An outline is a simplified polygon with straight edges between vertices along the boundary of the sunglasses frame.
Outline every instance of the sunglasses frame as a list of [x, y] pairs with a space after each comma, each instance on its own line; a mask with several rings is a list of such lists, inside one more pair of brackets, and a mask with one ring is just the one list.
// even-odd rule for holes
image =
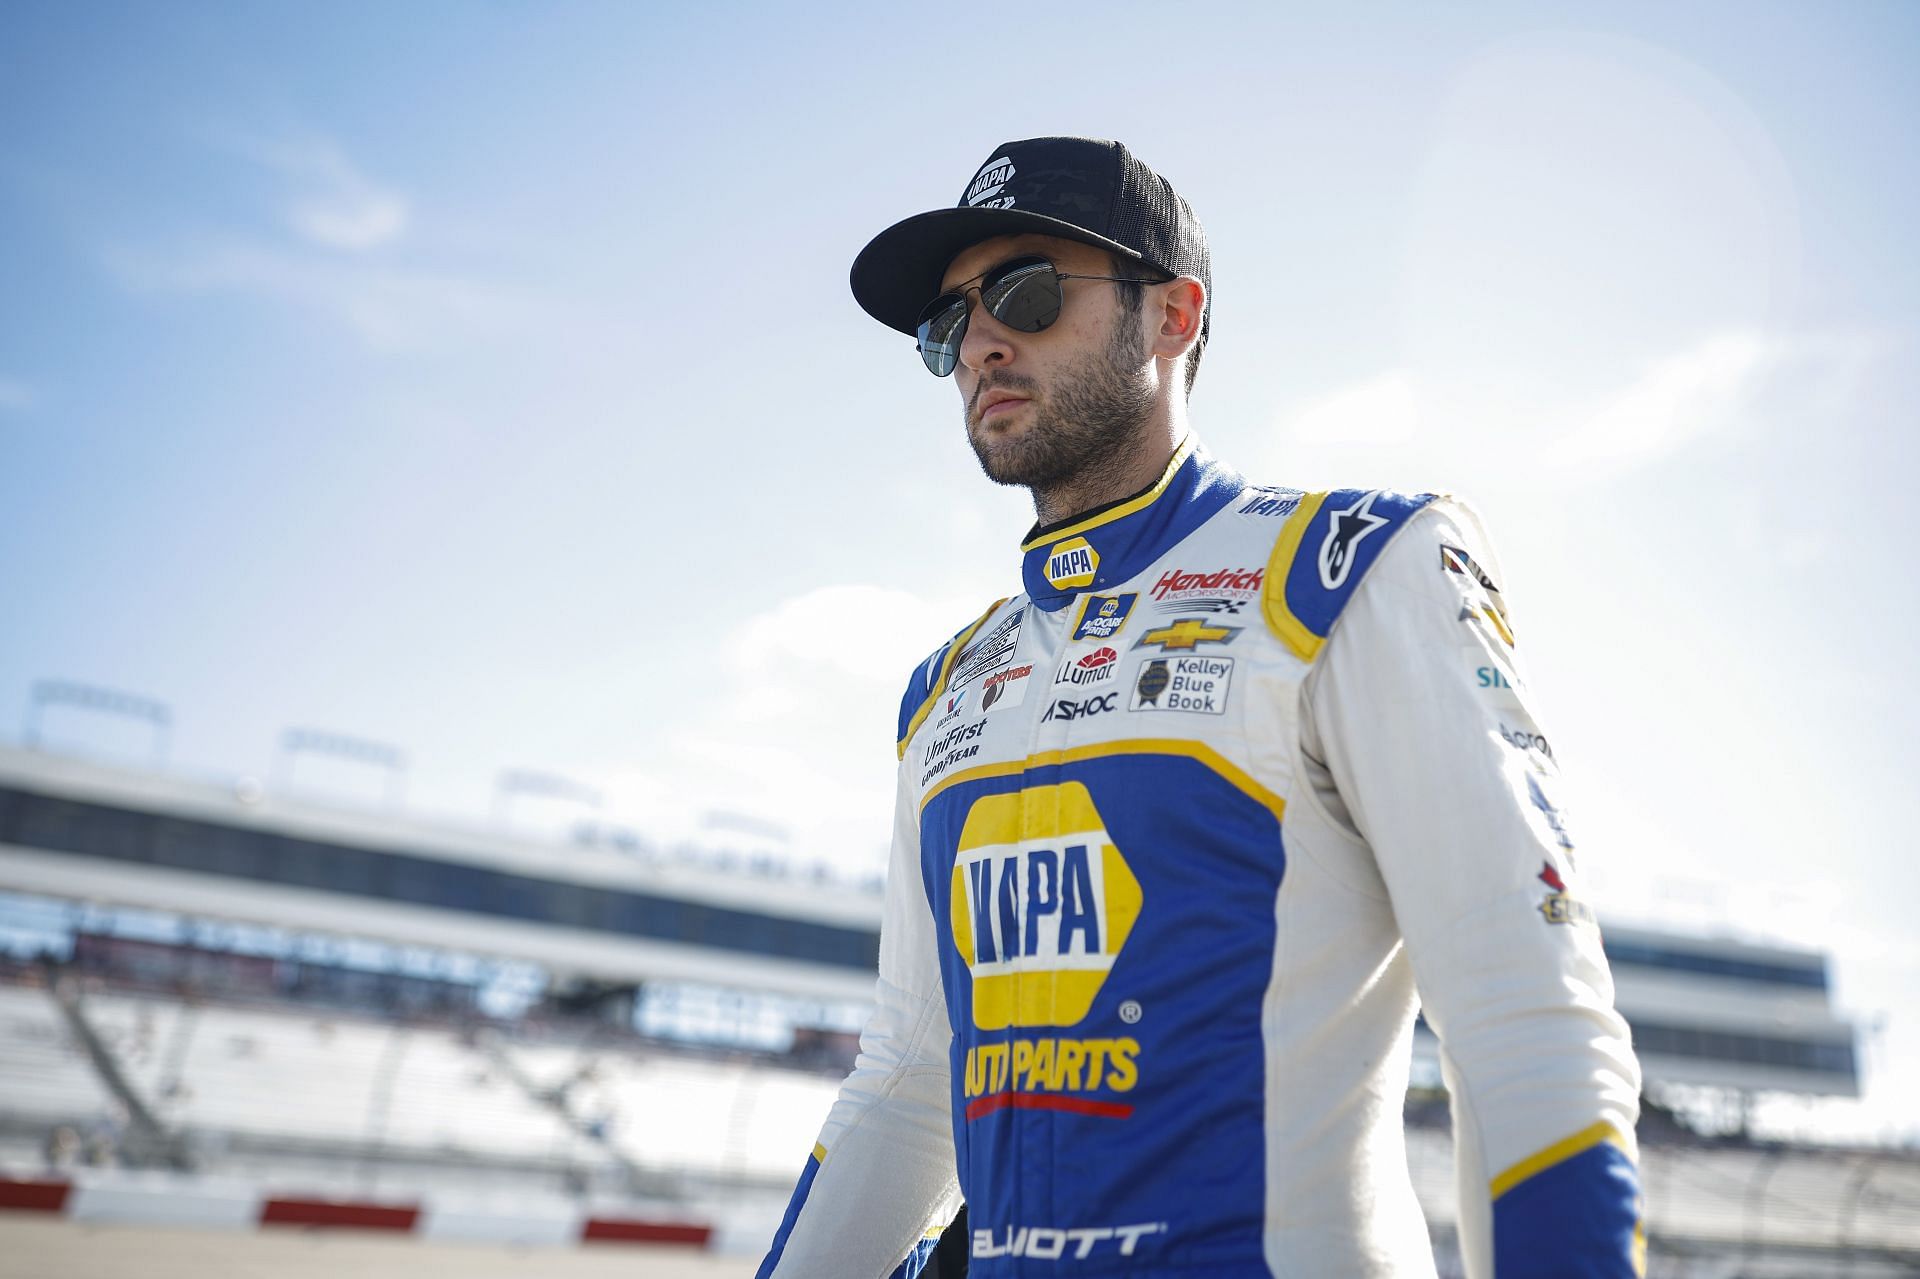
[[[943, 291], [922, 308], [916, 327], [916, 347], [930, 373], [937, 377], [948, 377], [957, 366], [960, 348], [970, 324], [972, 311], [969, 294], [980, 292], [982, 304], [996, 320], [1019, 332], [1038, 333], [1055, 323], [1065, 298], [1059, 282], [1071, 279], [1148, 284], [1166, 283], [1164, 279], [1083, 274], [1060, 272], [1050, 258], [1035, 253], [1015, 256], [991, 268], [958, 289]], [[1057, 301], [1048, 317], [1029, 326], [1009, 321], [998, 309], [1029, 282], [1050, 276]], [[957, 306], [965, 309], [946, 342], [928, 344], [929, 332], [934, 321]], [[1007, 291], [989, 301], [989, 293], [1015, 276], [1021, 276]]]

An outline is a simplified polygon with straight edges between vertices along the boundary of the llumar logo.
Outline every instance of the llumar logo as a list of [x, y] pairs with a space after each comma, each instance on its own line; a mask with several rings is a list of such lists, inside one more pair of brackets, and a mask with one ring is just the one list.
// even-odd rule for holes
[[1056, 544], [1048, 552], [1043, 575], [1055, 587], [1061, 589], [1087, 586], [1093, 583], [1099, 562], [1098, 553], [1084, 537], [1073, 537]]
[[953, 871], [950, 914], [954, 944], [972, 973], [973, 1022], [979, 1029], [1073, 1025], [1083, 1021], [1134, 925], [1143, 901], [1140, 887], [1082, 782], [1069, 781], [980, 798], [969, 812], [959, 842]]

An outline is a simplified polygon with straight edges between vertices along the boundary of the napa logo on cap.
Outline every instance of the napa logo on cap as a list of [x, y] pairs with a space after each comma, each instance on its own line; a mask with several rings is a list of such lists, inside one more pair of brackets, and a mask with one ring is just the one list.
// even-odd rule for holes
[[1000, 154], [983, 165], [970, 183], [963, 198], [962, 204], [975, 207], [1009, 208], [1014, 206], [1014, 198], [1005, 188], [1015, 175], [1015, 168], [1011, 159]]
[[1092, 585], [1099, 563], [1099, 554], [1084, 537], [1072, 537], [1056, 544], [1048, 551], [1043, 576], [1057, 589], [1067, 589]]
[[1085, 1018], [1138, 918], [1144, 896], [1083, 783], [1070, 781], [982, 797], [970, 809], [958, 843], [950, 893], [950, 921], [954, 945], [972, 974], [973, 1021], [978, 1029], [1075, 1025]]

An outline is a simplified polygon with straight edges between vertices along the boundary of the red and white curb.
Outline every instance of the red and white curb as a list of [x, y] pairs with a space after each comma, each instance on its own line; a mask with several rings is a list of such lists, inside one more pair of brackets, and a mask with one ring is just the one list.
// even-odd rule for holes
[[72, 1179], [0, 1178], [0, 1209], [62, 1216], [77, 1221], [248, 1230], [265, 1227], [341, 1228], [390, 1232], [440, 1240], [561, 1246], [590, 1242], [666, 1244], [705, 1249], [712, 1247], [714, 1230], [710, 1223], [589, 1211], [570, 1201], [515, 1195], [497, 1202], [475, 1197], [433, 1196], [418, 1200], [380, 1200], [291, 1193], [251, 1183], [174, 1175], [105, 1172]]

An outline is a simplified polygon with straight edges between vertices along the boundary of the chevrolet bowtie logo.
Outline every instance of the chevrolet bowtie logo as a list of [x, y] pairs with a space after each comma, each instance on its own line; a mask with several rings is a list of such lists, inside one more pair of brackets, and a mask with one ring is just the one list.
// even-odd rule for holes
[[1242, 628], [1212, 625], [1200, 618], [1182, 618], [1165, 627], [1149, 631], [1136, 643], [1135, 647], [1157, 647], [1167, 651], [1192, 651], [1202, 644], [1215, 643], [1230, 643]]

